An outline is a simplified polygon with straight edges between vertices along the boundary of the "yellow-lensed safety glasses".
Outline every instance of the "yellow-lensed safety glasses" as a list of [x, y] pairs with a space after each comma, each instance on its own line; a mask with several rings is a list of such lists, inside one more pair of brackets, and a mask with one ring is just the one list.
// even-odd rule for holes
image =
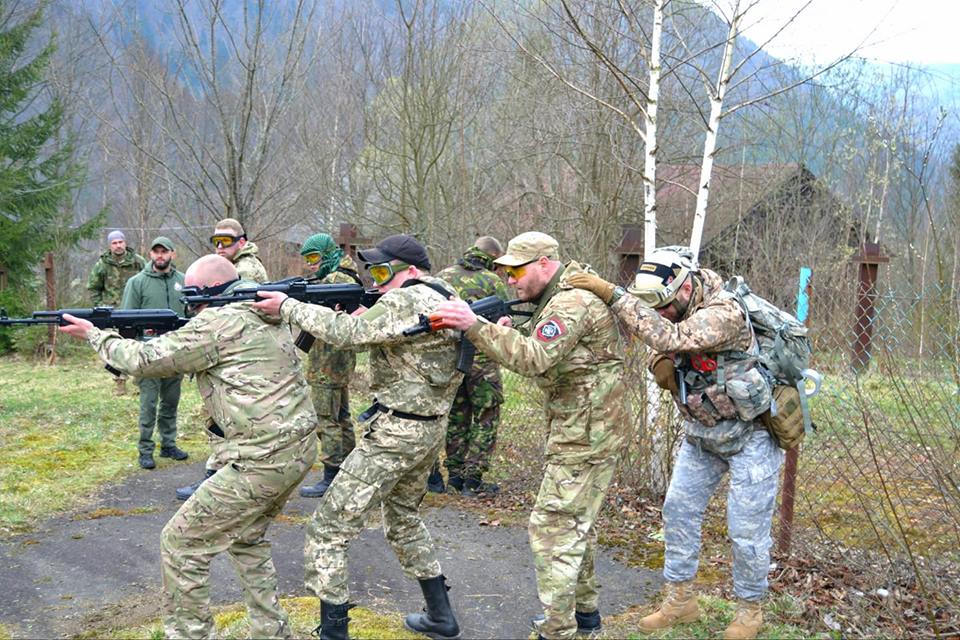
[[379, 285], [383, 285], [387, 283], [398, 273], [409, 268], [410, 265], [403, 263], [393, 263], [388, 262], [370, 265], [367, 269], [375, 284]]
[[536, 260], [516, 266], [505, 266], [504, 270], [507, 276], [515, 280], [519, 280], [525, 273], [527, 266], [536, 261]]
[[305, 263], [310, 266], [316, 265], [320, 262], [322, 258], [322, 254], [318, 252], [312, 252], [314, 253], [309, 253], [302, 256]]
[[243, 237], [224, 234], [219, 235], [214, 235], [210, 237], [210, 242], [216, 247], [221, 247], [225, 248], [230, 247]]

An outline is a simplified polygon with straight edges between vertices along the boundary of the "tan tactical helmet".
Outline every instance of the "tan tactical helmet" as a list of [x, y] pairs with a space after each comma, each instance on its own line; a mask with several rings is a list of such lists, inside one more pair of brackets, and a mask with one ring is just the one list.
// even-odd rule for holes
[[698, 271], [698, 266], [690, 249], [684, 246], [668, 246], [656, 249], [639, 267], [633, 284], [627, 288], [628, 292], [639, 299], [644, 306], [651, 308], [658, 308], [666, 306], [674, 300], [679, 290], [689, 275]]

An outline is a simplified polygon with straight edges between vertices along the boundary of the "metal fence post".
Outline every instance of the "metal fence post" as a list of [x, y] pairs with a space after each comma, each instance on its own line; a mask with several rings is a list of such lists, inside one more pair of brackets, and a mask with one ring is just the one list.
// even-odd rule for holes
[[[787, 451], [785, 463], [782, 496], [780, 508], [780, 526], [778, 534], [777, 553], [783, 555], [789, 555], [792, 537], [795, 502], [795, 490], [799, 451], [799, 445]], [[796, 318], [809, 327], [809, 310], [812, 270], [807, 267], [801, 267], [800, 271]]]
[[851, 367], [855, 373], [860, 373], [868, 367], [871, 359], [871, 348], [874, 319], [876, 293], [876, 285], [880, 264], [889, 262], [889, 257], [882, 255], [881, 246], [877, 243], [865, 242], [861, 248], [861, 253], [851, 260], [859, 264], [858, 275], [858, 288], [855, 312]]

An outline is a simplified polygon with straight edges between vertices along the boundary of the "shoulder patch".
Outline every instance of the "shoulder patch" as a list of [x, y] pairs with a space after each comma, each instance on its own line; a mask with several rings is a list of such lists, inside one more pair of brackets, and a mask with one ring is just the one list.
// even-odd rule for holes
[[546, 342], [552, 341], [562, 336], [566, 333], [566, 329], [562, 322], [557, 318], [553, 317], [542, 323], [537, 327], [536, 334], [537, 339]]

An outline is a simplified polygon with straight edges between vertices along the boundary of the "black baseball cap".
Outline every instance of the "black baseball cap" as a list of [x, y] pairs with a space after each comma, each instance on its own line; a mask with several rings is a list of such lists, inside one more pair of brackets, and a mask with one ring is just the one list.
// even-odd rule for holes
[[403, 234], [399, 234], [386, 237], [373, 248], [359, 250], [358, 255], [365, 264], [378, 264], [398, 260], [425, 270], [431, 270], [431, 265], [425, 249], [416, 239], [409, 235]]

